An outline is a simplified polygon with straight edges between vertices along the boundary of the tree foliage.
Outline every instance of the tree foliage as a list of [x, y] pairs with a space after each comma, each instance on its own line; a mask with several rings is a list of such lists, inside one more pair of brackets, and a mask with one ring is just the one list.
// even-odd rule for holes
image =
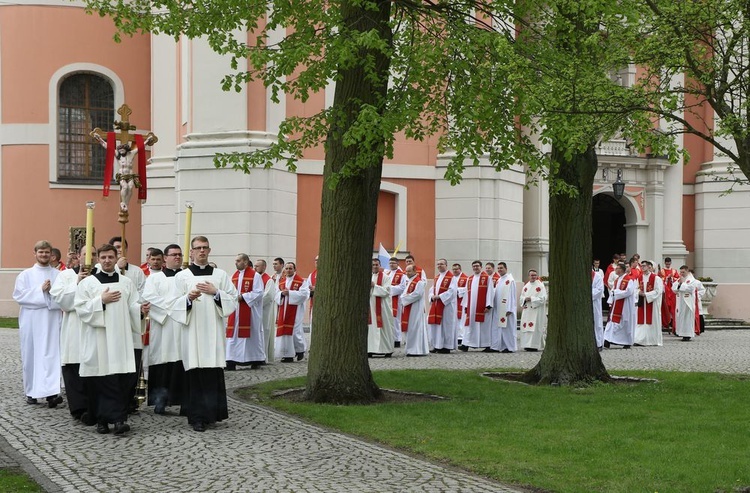
[[[750, 102], [750, 4], [745, 0], [692, 0], [676, 2], [665, 0], [642, 0], [644, 16], [639, 42], [634, 44], [634, 58], [643, 64], [644, 72], [639, 84], [640, 96], [647, 100], [652, 110], [667, 123], [665, 131], [669, 135], [686, 134], [696, 135], [707, 142], [741, 170], [745, 177], [750, 177], [750, 126], [748, 122], [748, 106]], [[737, 181], [748, 182], [737, 175]], [[735, 168], [730, 166], [730, 176]]]

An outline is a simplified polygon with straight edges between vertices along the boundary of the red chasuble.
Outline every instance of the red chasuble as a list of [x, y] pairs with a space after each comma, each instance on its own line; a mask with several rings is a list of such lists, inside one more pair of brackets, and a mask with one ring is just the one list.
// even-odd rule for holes
[[[428, 319], [428, 324], [435, 325], [441, 325], [445, 305], [440, 298], [436, 298], [431, 304]], [[454, 275], [449, 271], [447, 271], [444, 276], [442, 281], [436, 294], [438, 296], [449, 289]], [[440, 276], [436, 276], [434, 280], [435, 285], [434, 285], [432, 290], [435, 294], [435, 288]]]
[[241, 286], [238, 285], [240, 271], [236, 271], [232, 278], [232, 282], [238, 290], [239, 295], [238, 310], [230, 314], [227, 321], [226, 334], [226, 338], [232, 338], [234, 334], [236, 317], [239, 311], [238, 338], [249, 338], [251, 333], [251, 326], [252, 310], [244, 300], [241, 294], [251, 292], [253, 289], [254, 278], [256, 271], [251, 267], [247, 267], [243, 272], [243, 276]]
[[[376, 299], [375, 305], [376, 319], [376, 323], [378, 328], [383, 328], [382, 309], [382, 305], [381, 301]], [[380, 270], [377, 277], [376, 283], [378, 286], [382, 286], [384, 271]], [[370, 311], [368, 309], [368, 325], [372, 325], [371, 315]]]
[[[642, 305], [638, 306], [637, 322], [639, 325], [644, 323], [650, 325], [653, 323], [653, 303], [648, 303], [645, 299], [645, 294], [644, 297], [644, 301]], [[656, 275], [652, 275], [645, 286], [644, 293], [646, 292], [653, 291]], [[639, 280], [639, 286], [644, 287], [644, 273]]]
[[[622, 311], [625, 303], [625, 299], [620, 299], [615, 301], [611, 315], [611, 321], [616, 323], [620, 323], [622, 318]], [[617, 281], [615, 281], [614, 289], [624, 290], [627, 289], [628, 282], [630, 281], [630, 277], [627, 275], [623, 275], [620, 279], [619, 288], [617, 285]]]
[[[410, 313], [413, 304], [410, 304], [403, 307], [401, 319], [401, 328], [402, 332], [407, 332]], [[406, 293], [411, 293], [415, 290], [418, 283], [421, 279], [421, 276], [418, 274], [412, 278], [407, 287]]]
[[[391, 282], [391, 286], [396, 286], [400, 285], [402, 278], [404, 273], [399, 270], [395, 271]], [[391, 297], [392, 307], [392, 312], [394, 317], [397, 317], [398, 313], [398, 308], [399, 296], [395, 295]]]
[[[288, 303], [286, 299], [283, 304], [279, 307], [276, 324], [276, 336], [292, 336], [297, 313], [298, 305], [293, 305]], [[287, 277], [282, 277], [279, 283], [279, 290], [282, 291], [286, 288], [290, 291], [298, 291], [304, 282], [304, 280], [296, 273], [289, 288], [286, 287]]]
[[[487, 290], [489, 281], [489, 277], [486, 272], [482, 271], [480, 275], [478, 291], [475, 308], [475, 317], [474, 321], [480, 323], [485, 321], [485, 307]], [[468, 303], [471, 303], [471, 288], [473, 279], [469, 279], [467, 283], [467, 291]], [[470, 316], [471, 310], [469, 310], [466, 319], [465, 326], [470, 326]]]
[[[459, 277], [457, 283], [457, 288], [463, 288], [467, 286], [468, 276], [462, 272]], [[460, 320], [463, 315], [463, 307], [462, 305], [463, 297], [457, 297], [457, 319]]]

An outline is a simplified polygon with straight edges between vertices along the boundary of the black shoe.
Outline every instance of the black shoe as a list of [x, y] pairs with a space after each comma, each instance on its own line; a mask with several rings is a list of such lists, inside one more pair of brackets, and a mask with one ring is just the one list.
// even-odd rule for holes
[[263, 363], [251, 363], [250, 367], [253, 371], [254, 370], [260, 369]]
[[286, 358], [281, 358], [281, 363], [292, 363], [294, 362], [294, 358], [292, 357], [284, 357]]
[[503, 350], [499, 352], [504, 353], [512, 353], [512, 351], [510, 351], [510, 350], [506, 348], [507, 349], [503, 349]]
[[437, 353], [437, 349], [432, 349], [430, 350], [429, 351], [429, 352], [435, 354], [433, 353]]
[[605, 340], [603, 344], [604, 344], [603, 348], [610, 348], [610, 342]]
[[199, 432], [205, 432], [206, 428], [204, 423], [202, 422], [196, 422], [191, 426], [193, 426], [193, 430]]
[[225, 366], [225, 371], [236, 371], [236, 365], [231, 365], [227, 364], [226, 368]]
[[117, 435], [121, 435], [131, 430], [130, 425], [124, 422], [116, 422], [114, 426], [114, 434]]
[[297, 351], [296, 356], [297, 361], [299, 361], [303, 360], [304, 356], [304, 352], [298, 352]]
[[155, 414], [164, 415], [166, 414], [166, 410], [164, 405], [157, 405], [156, 407], [155, 405], [154, 412]]
[[90, 417], [89, 413], [84, 411], [81, 415], [80, 419], [81, 423], [85, 425], [86, 426], [92, 426], [97, 423], [95, 419], [95, 418]]
[[464, 345], [460, 345], [459, 344], [458, 349], [463, 352], [468, 352], [468, 347]]
[[495, 350], [489, 347], [487, 348], [486, 348], [481, 352], [490, 353], [496, 353], [500, 352], [499, 350]]
[[689, 342], [691, 341], [691, 337], [682, 337], [682, 342]]
[[369, 353], [368, 351], [367, 356], [368, 358], [372, 358], [373, 357], [373, 353]]
[[390, 358], [392, 357], [392, 353], [386, 353], [385, 355], [384, 353], [384, 358]]
[[631, 345], [623, 345], [622, 349], [630, 349], [631, 347]]
[[37, 399], [27, 396], [26, 399], [26, 403], [32, 405], [34, 405], [38, 403]]
[[447, 348], [442, 348], [437, 350], [437, 352], [441, 354], [450, 354], [451, 350]]
[[532, 352], [536, 352], [539, 350], [535, 348], [524, 348], [525, 351]]
[[96, 429], [97, 433], [102, 434], [108, 434], [110, 431], [108, 424], [104, 423], [98, 423]]
[[401, 342], [399, 341], [395, 341], [394, 344], [394, 348], [400, 348], [401, 346]]
[[46, 398], [48, 405], [49, 408], [55, 408], [60, 404], [63, 402], [63, 398], [58, 395], [54, 395], [56, 396], [51, 396]]

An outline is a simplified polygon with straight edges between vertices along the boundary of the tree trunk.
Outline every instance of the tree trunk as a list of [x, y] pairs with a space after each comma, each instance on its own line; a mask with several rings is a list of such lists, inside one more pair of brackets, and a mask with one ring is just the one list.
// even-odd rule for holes
[[560, 166], [554, 177], [576, 187], [579, 193], [574, 197], [566, 195], [551, 195], [549, 205], [550, 227], [550, 289], [546, 346], [539, 363], [526, 374], [526, 380], [533, 383], [548, 384], [573, 384], [598, 380], [608, 381], [609, 377], [596, 346], [593, 325], [593, 313], [591, 293], [592, 233], [592, 195], [593, 181], [598, 166], [594, 147], [590, 146], [584, 153], [576, 154], [569, 160], [553, 146], [552, 159]]
[[[343, 134], [357, 118], [364, 104], [378, 108], [381, 114], [384, 109], [390, 60], [382, 53], [362, 48], [359, 59], [363, 64], [339, 70], [335, 91], [333, 109], [338, 116], [331, 124], [326, 144], [318, 273], [314, 303], [312, 341], [305, 397], [310, 401], [343, 404], [373, 402], [380, 392], [372, 377], [367, 358], [367, 321], [369, 306], [372, 250], [385, 142], [380, 133], [371, 132], [368, 139], [344, 145]], [[379, 1], [377, 11], [365, 10], [358, 2], [345, 2], [341, 6], [345, 26], [354, 31], [362, 32], [376, 30], [390, 43], [391, 34], [389, 26], [390, 1]], [[340, 175], [334, 187], [330, 186], [332, 177], [355, 159], [364, 166], [353, 175], [346, 173]], [[366, 57], [374, 58], [376, 78], [370, 77], [364, 66]]]

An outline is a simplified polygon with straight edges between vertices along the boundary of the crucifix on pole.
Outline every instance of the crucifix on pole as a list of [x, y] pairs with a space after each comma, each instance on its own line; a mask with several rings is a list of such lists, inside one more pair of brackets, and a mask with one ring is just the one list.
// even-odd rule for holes
[[[151, 131], [145, 136], [138, 134], [130, 134], [137, 129], [129, 120], [132, 111], [127, 104], [123, 104], [117, 111], [122, 120], [113, 122], [114, 132], [106, 132], [96, 127], [89, 135], [95, 139], [107, 150], [104, 174], [103, 195], [108, 197], [111, 185], [115, 158], [118, 163], [118, 171], [115, 175], [115, 181], [120, 185], [120, 208], [117, 221], [121, 223], [122, 255], [126, 256], [126, 225], [129, 221], [129, 205], [134, 189], [138, 189], [138, 199], [145, 201], [147, 192], [146, 181], [146, 170], [145, 147], [157, 143], [158, 139]], [[138, 155], [138, 168], [133, 170], [133, 160]]]

